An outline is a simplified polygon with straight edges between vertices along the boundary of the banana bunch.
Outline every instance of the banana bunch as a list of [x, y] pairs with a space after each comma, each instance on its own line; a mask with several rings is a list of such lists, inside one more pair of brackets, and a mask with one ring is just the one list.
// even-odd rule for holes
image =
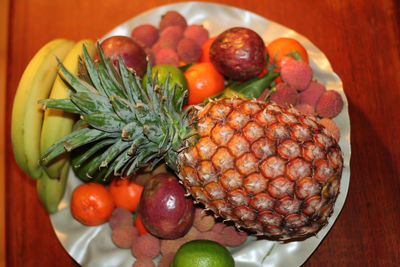
[[21, 78], [13, 103], [11, 135], [14, 156], [19, 166], [32, 178], [37, 180], [37, 190], [39, 198], [49, 213], [56, 213], [58, 204], [63, 196], [68, 175], [69, 167], [68, 158], [59, 158], [44, 167], [39, 164], [41, 152], [46, 150], [51, 144], [63, 136], [71, 132], [74, 118], [58, 110], [44, 109], [37, 101], [49, 98], [69, 98], [69, 87], [65, 85], [58, 71], [58, 60], [62, 61], [65, 66], [77, 75], [79, 57], [83, 58], [82, 53], [82, 48], [84, 44], [92, 57], [95, 52], [95, 43], [90, 40], [83, 40], [76, 43], [70, 40], [62, 39], [55, 39], [42, 47], [32, 59], [26, 68]]
[[38, 162], [40, 157], [40, 139], [43, 117], [43, 112], [37, 101], [48, 97], [52, 89], [57, 73], [57, 67], [58, 63], [56, 58], [63, 60], [64, 58], [74, 45], [73, 41], [62, 39], [56, 39], [48, 43], [41, 48], [32, 59], [24, 71], [17, 89], [13, 104], [11, 133], [14, 156], [19, 166], [32, 178], [39, 178], [42, 174], [42, 169]]

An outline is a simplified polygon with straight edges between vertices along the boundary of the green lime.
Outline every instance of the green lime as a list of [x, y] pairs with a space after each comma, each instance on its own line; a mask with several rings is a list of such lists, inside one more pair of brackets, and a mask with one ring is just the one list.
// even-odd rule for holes
[[[174, 100], [175, 105], [178, 109], [177, 103], [177, 99], [181, 97], [185, 92], [188, 88], [187, 82], [185, 77], [183, 73], [179, 68], [172, 65], [166, 64], [155, 65], [152, 69], [152, 75], [154, 79], [156, 72], [157, 74], [158, 81], [161, 86], [164, 85], [169, 74], [168, 87], [170, 93], [176, 83], [176, 86]], [[142, 79], [142, 84], [143, 88], [147, 88], [145, 87], [147, 80], [147, 72]]]
[[178, 250], [175, 256], [170, 265], [170, 267], [234, 267], [234, 260], [230, 252], [223, 246], [216, 242], [207, 240], [195, 240], [184, 244]]

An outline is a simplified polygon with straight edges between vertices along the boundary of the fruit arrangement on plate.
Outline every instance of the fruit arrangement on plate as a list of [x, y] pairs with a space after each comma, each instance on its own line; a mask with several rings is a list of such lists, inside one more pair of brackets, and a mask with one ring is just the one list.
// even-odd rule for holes
[[[188, 23], [187, 18], [176, 9], [163, 11], [157, 24], [143, 23], [134, 25], [127, 35], [111, 35], [96, 43], [91, 40], [73, 41], [55, 40], [45, 45], [34, 57], [21, 78], [13, 106], [12, 137], [15, 158], [23, 170], [37, 181], [38, 195], [48, 212], [57, 215], [71, 171], [79, 181], [71, 190], [67, 214], [84, 228], [109, 227], [109, 238], [117, 250], [130, 250], [133, 266], [187, 266], [191, 260], [206, 260], [210, 266], [234, 266], [235, 249], [251, 248], [251, 242], [266, 240], [292, 242], [305, 242], [323, 230], [332, 214], [340, 191], [343, 169], [346, 164], [340, 144], [341, 130], [334, 119], [344, 111], [345, 100], [340, 92], [329, 87], [316, 77], [306, 47], [295, 38], [282, 36], [267, 41], [251, 27], [233, 26], [212, 34], [204, 24]], [[222, 259], [216, 259], [214, 251], [221, 251]], [[205, 253], [193, 253], [200, 249]]]

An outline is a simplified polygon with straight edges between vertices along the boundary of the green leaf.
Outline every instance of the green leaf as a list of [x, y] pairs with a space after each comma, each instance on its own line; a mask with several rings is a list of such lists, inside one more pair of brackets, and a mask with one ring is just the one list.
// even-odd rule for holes
[[[98, 54], [100, 58], [100, 60], [98, 63], [98, 65], [103, 67], [110, 76], [112, 78], [116, 78], [113, 76], [119, 76], [119, 74], [110, 58], [106, 58], [104, 54], [103, 50], [99, 44], [98, 46]], [[118, 77], [116, 81], [119, 79]]]
[[141, 87], [139, 78], [131, 73], [129, 75], [129, 80], [130, 88], [132, 91], [132, 96], [134, 100], [132, 103], [136, 104], [144, 102], [146, 99], [147, 98], [143, 96], [143, 92], [142, 87]]
[[110, 75], [106, 71], [105, 67], [101, 64], [99, 64], [98, 67], [98, 71], [101, 82], [106, 93], [108, 97], [110, 97], [114, 95], [117, 95], [123, 98], [127, 98], [127, 97], [122, 87], [121, 87], [111, 79]]
[[136, 103], [134, 95], [134, 88], [132, 88], [131, 79], [133, 80], [132, 74], [127, 68], [123, 61], [122, 57], [120, 55], [118, 58], [119, 67], [121, 75], [122, 82], [125, 88], [125, 90], [127, 94], [128, 100], [132, 103]]
[[117, 135], [101, 131], [92, 128], [88, 128], [91, 130], [74, 138], [70, 138], [64, 142], [64, 146], [67, 151], [70, 151], [76, 148], [91, 142], [97, 141], [108, 137], [115, 138], [117, 137]]
[[[111, 146], [101, 154], [97, 156], [91, 160], [90, 165], [87, 172], [87, 176], [89, 177], [93, 177], [96, 173], [98, 171], [107, 167], [108, 162], [109, 162], [121, 153], [121, 149], [126, 150], [125, 149], [131, 145], [129, 144], [131, 143], [120, 140], [119, 140]], [[103, 178], [107, 178], [106, 174]]]
[[121, 134], [121, 138], [125, 140], [131, 140], [138, 137], [138, 135], [142, 135], [143, 133], [142, 129], [142, 125], [139, 125], [136, 121], [132, 121], [124, 126], [122, 129]]
[[102, 131], [109, 132], [116, 132], [120, 133], [125, 123], [114, 113], [93, 112], [93, 113], [86, 114], [81, 116], [81, 118], [93, 127]]
[[[106, 96], [105, 92], [100, 80], [96, 67], [89, 54], [87, 50], [85, 45], [83, 43], [83, 54], [85, 61], [87, 70], [92, 82], [95, 87], [102, 95]], [[100, 47], [100, 45], [98, 42], [98, 47]]]
[[185, 72], [189, 67], [193, 65], [193, 63], [190, 63], [179, 67], [179, 69], [183, 72]]
[[108, 59], [106, 62], [107, 71], [110, 77], [114, 83], [116, 83], [124, 92], [126, 96], [126, 93], [124, 89], [122, 78], [119, 72], [114, 64], [111, 60], [112, 59]]
[[116, 142], [115, 141], [114, 139], [105, 139], [98, 142], [91, 147], [79, 156], [74, 163], [74, 167], [77, 168], [78, 168], [87, 160], [93, 155], [100, 150]]
[[[149, 98], [149, 103], [148, 103], [152, 108], [153, 113], [159, 115], [159, 116], [162, 115], [159, 111], [159, 102], [157, 96], [159, 96], [159, 91], [156, 91], [161, 89], [158, 84], [158, 73], [155, 73], [154, 82], [147, 83], [146, 86], [147, 95]], [[169, 85], [168, 84], [169, 78], [168, 80], [169, 74], [166, 79], [165, 84]], [[152, 80], [152, 76], [151, 76], [147, 78], [149, 79], [147, 80]]]
[[233, 85], [232, 86], [231, 88], [240, 93], [245, 94], [246, 97], [251, 97], [249, 96], [254, 95], [254, 97], [258, 97], [270, 84], [273, 80], [275, 78], [279, 75], [279, 73], [273, 72], [269, 72], [261, 77], [256, 77], [248, 80], [242, 83]]
[[[139, 169], [145, 165], [144, 159], [145, 155], [145, 151], [142, 148], [144, 147], [140, 147], [139, 149], [138, 147], [138, 151], [133, 158], [133, 160], [128, 170], [127, 171], [127, 176], [130, 176], [131, 174]], [[141, 165], [142, 164], [144, 165]]]
[[118, 172], [122, 168], [128, 163], [128, 161], [132, 159], [132, 156], [128, 154], [128, 149], [127, 149], [121, 153], [112, 163], [109, 168], [109, 169], [106, 174], [105, 177], [108, 177], [114, 170], [114, 175], [123, 174], [123, 172], [122, 171]]
[[143, 125], [143, 133], [147, 138], [150, 141], [158, 144], [163, 138], [161, 133], [162, 133], [159, 127], [161, 127], [158, 125]]
[[[146, 86], [145, 90], [149, 91], [149, 90], [153, 91], [152, 90], [154, 86], [153, 82], [152, 69], [150, 63], [147, 64], [147, 69], [146, 71], [147, 75]], [[154, 76], [157, 77], [158, 77], [158, 73], [156, 72]]]
[[143, 125], [153, 122], [154, 118], [154, 116], [150, 110], [147, 105], [142, 105], [144, 106], [138, 105], [135, 109], [135, 116], [139, 123]]
[[139, 81], [138, 85], [136, 89], [139, 90], [135, 93], [140, 96], [143, 103], [144, 103], [150, 104], [151, 102], [151, 98], [150, 98], [148, 93], [153, 91], [152, 72], [151, 66], [148, 62], [147, 69], [147, 79], [145, 88], [142, 88], [144, 87], [140, 85], [140, 83]]
[[75, 92], [87, 92], [98, 93], [98, 91], [93, 87], [84, 81], [80, 79], [73, 74], [67, 69], [65, 67], [59, 59], [57, 59], [59, 63], [59, 67], [62, 73], [63, 77], [63, 79], [69, 83]]
[[93, 177], [100, 171], [100, 167], [99, 167], [102, 161], [103, 161], [106, 156], [105, 154], [106, 152], [103, 153], [98, 155], [97, 155], [91, 159], [90, 163], [88, 164], [86, 176], [89, 177]]
[[[257, 77], [253, 78], [241, 83], [236, 82], [232, 82], [220, 93], [209, 98], [214, 99], [226, 97], [227, 98], [231, 97], [235, 95], [239, 97], [244, 98], [250, 99], [259, 97], [265, 89], [269, 87], [273, 81], [280, 73], [274, 72], [269, 72], [261, 77]], [[210, 99], [206, 100], [207, 101]]]
[[72, 131], [74, 131], [84, 128], [89, 127], [89, 125], [84, 121], [80, 119], [78, 120], [77, 120], [74, 124], [72, 128]]
[[86, 66], [84, 63], [84, 59], [80, 56], [78, 56], [78, 68], [77, 77], [80, 79], [84, 80], [84, 81], [92, 86], [93, 86], [93, 84], [88, 73]]
[[163, 153], [168, 150], [168, 149], [171, 145], [170, 139], [169, 137], [174, 135], [169, 133], [174, 131], [172, 125], [167, 125], [169, 126], [165, 134], [163, 132], [162, 138], [158, 145], [158, 150], [163, 152]]
[[43, 104], [45, 107], [46, 108], [54, 108], [66, 111], [67, 112], [77, 114], [81, 114], [82, 112], [82, 110], [77, 107], [71, 100], [72, 99], [44, 99], [46, 100], [41, 100], [40, 99], [39, 104]]
[[134, 120], [135, 119], [135, 115], [134, 106], [127, 100], [118, 96], [112, 96], [110, 99], [112, 105], [116, 114], [120, 117], [120, 119], [126, 122], [129, 122]]
[[101, 82], [105, 90], [109, 97], [113, 95], [118, 95], [124, 98], [127, 98], [127, 96], [123, 86], [122, 78], [110, 58], [106, 58], [102, 49], [101, 46], [98, 46], [98, 52], [100, 59], [98, 63], [98, 71]]
[[294, 50], [290, 52], [286, 55], [289, 56], [296, 60], [303, 61], [303, 59], [298, 51]]
[[41, 156], [40, 163], [45, 166], [53, 159], [66, 152], [68, 152], [76, 148], [91, 142], [103, 139], [109, 137], [115, 137], [115, 134], [112, 134], [100, 131], [96, 129], [88, 128], [82, 128], [69, 134], [60, 139], [55, 143]]
[[101, 161], [100, 167], [107, 167], [110, 162], [122, 152], [128, 148], [130, 147], [132, 142], [121, 140], [123, 139], [120, 139], [117, 141], [106, 150], [104, 154], [106, 155], [106, 156], [102, 162]]
[[[176, 108], [175, 111], [180, 111], [176, 113], [178, 113], [182, 111], [184, 104], [186, 101], [188, 93], [188, 90], [185, 90], [182, 94], [182, 96], [176, 99], [176, 105], [175, 103]], [[174, 91], [173, 98], [175, 98], [175, 95], [174, 97], [176, 90], [176, 84], [173, 90]]]
[[102, 95], [93, 93], [91, 92], [80, 92], [76, 93], [72, 93], [70, 96], [72, 102], [83, 111], [81, 114], [83, 113], [104, 112], [114, 112], [113, 107], [108, 98]]

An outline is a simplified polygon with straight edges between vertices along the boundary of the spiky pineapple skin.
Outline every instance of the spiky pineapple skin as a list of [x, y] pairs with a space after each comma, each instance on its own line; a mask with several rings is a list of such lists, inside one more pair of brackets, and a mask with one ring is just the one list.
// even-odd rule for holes
[[339, 192], [340, 182], [343, 165], [343, 159], [340, 147], [328, 131], [313, 117], [303, 116], [293, 108], [287, 109], [274, 104], [251, 100], [233, 98], [213, 101], [198, 111], [197, 136], [190, 146], [179, 155], [179, 176], [188, 192], [199, 202], [222, 218], [233, 221], [238, 228], [243, 228], [272, 239], [281, 240], [303, 239], [315, 234], [325, 225], [332, 212], [335, 201]]

